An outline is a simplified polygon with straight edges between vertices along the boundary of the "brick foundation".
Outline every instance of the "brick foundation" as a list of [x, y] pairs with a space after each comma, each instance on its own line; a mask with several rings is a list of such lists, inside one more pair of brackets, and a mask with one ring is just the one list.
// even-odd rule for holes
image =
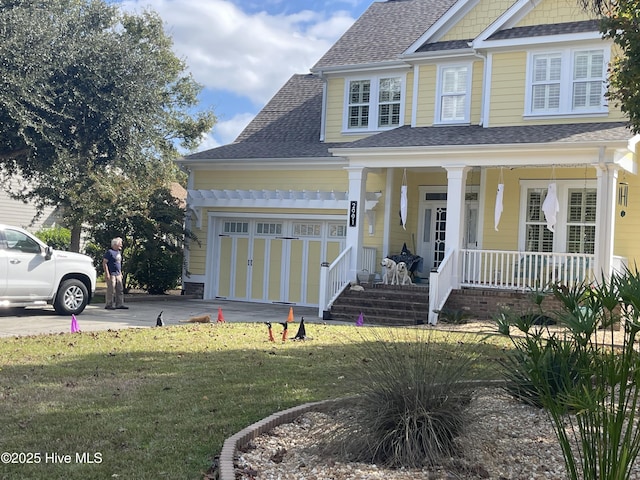
[[[468, 312], [471, 317], [483, 320], [492, 319], [502, 308], [506, 307], [514, 312], [523, 314], [530, 313], [538, 313], [538, 307], [534, 300], [533, 293], [495, 290], [471, 289], [472, 288], [455, 290], [450, 295], [443, 310]], [[542, 313], [557, 311], [561, 309], [561, 303], [553, 295], [549, 294], [544, 297], [541, 305], [542, 309]]]

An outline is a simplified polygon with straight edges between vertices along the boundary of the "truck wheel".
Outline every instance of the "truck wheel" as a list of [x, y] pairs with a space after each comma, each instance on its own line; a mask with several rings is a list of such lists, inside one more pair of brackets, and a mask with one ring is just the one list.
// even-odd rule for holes
[[70, 279], [62, 282], [57, 293], [54, 304], [54, 308], [57, 313], [63, 315], [80, 314], [85, 308], [88, 303], [89, 299], [87, 288], [80, 280], [74, 279]]

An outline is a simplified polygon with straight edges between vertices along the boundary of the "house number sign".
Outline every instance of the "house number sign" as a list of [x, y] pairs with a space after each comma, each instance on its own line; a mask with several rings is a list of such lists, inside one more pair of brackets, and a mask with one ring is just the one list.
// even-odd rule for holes
[[356, 227], [357, 223], [357, 201], [351, 201], [350, 203], [349, 218], [349, 226], [352, 227]]

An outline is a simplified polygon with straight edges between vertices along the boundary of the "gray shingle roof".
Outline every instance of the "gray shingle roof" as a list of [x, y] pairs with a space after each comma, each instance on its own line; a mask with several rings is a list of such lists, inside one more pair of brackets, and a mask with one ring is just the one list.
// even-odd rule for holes
[[496, 40], [522, 38], [553, 35], [592, 32], [599, 32], [600, 24], [600, 20], [588, 20], [581, 21], [551, 24], [516, 27], [499, 31], [490, 36], [488, 40]]
[[449, 50], [460, 49], [466, 49], [470, 48], [469, 43], [474, 39], [469, 39], [467, 40], [454, 40], [438, 42], [430, 43], [426, 43], [420, 46], [415, 52], [428, 52]]
[[394, 60], [410, 46], [454, 4], [456, 0], [389, 0], [385, 2], [374, 2], [351, 27], [327, 52], [314, 66], [312, 70], [338, 66], [366, 64], [384, 61]]
[[320, 137], [322, 98], [322, 80], [313, 75], [294, 75], [289, 80], [264, 107], [232, 144], [196, 153], [185, 158], [190, 159], [230, 159], [324, 157], [330, 156], [327, 150], [331, 144], [321, 143]]
[[626, 127], [626, 123], [618, 122], [600, 122], [596, 123], [583, 123], [540, 125], [510, 126], [485, 128], [477, 125], [461, 126], [440, 126], [411, 128], [410, 126], [404, 126], [360, 140], [340, 145], [340, 148], [418, 147], [433, 147], [481, 145], [565, 143], [627, 141], [632, 135], [631, 131]]

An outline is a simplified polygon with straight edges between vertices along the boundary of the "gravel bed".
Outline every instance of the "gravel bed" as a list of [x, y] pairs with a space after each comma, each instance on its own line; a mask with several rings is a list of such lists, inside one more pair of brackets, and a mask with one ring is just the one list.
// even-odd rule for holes
[[[416, 470], [386, 469], [370, 464], [342, 462], [323, 454], [318, 447], [322, 433], [330, 429], [345, 416], [344, 412], [307, 412], [291, 423], [281, 425], [253, 440], [237, 454], [235, 465], [236, 479], [251, 480], [335, 480], [360, 479], [411, 480], [422, 479], [435, 480], [480, 479], [503, 480], [566, 480], [563, 456], [550, 421], [543, 410], [519, 403], [498, 388], [483, 388], [476, 391], [470, 406], [471, 419], [463, 435], [457, 439], [459, 455], [443, 462], [437, 468]], [[631, 479], [640, 479], [640, 469], [635, 465]]]

